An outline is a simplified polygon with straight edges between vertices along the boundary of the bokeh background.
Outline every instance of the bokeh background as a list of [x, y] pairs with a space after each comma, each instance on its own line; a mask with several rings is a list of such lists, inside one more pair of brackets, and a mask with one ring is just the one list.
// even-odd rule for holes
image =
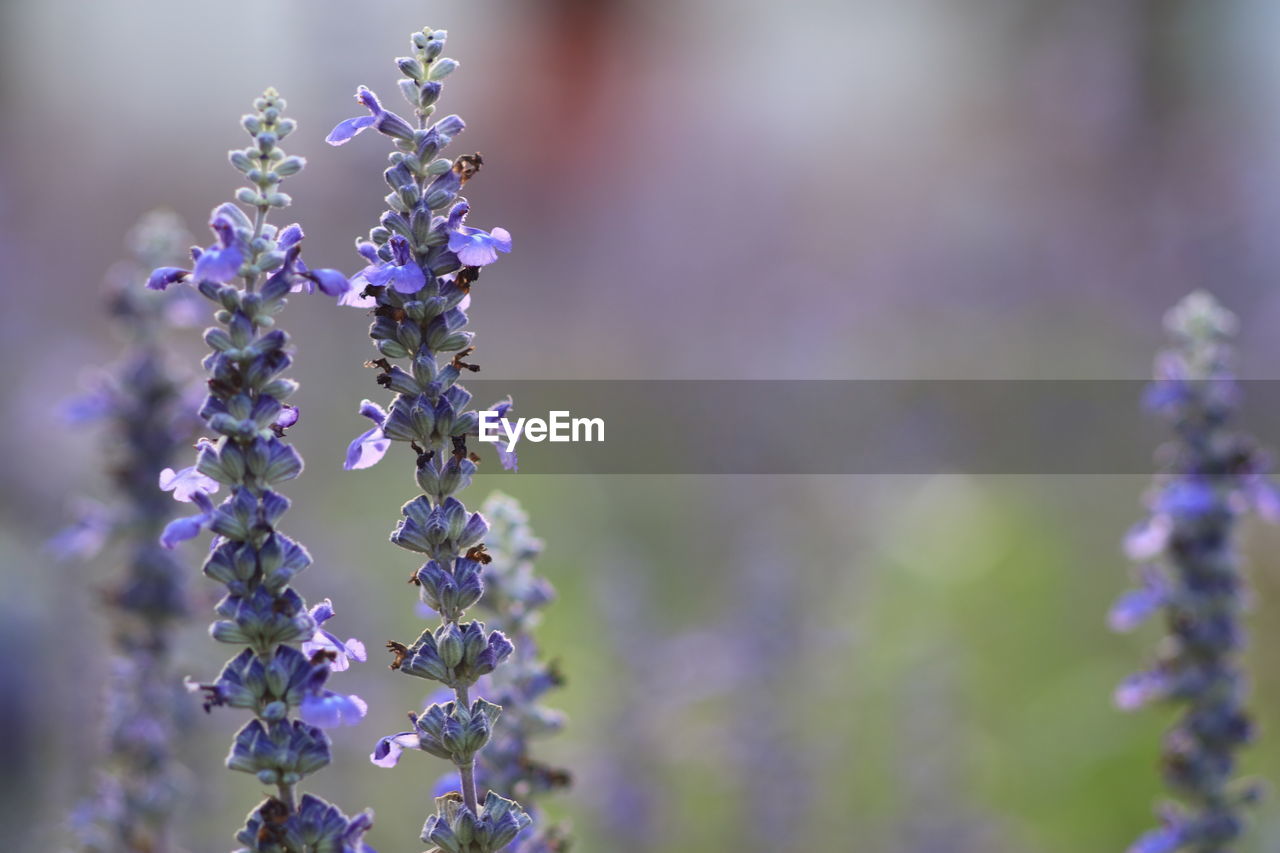
[[[449, 54], [462, 62], [442, 102], [470, 123], [458, 149], [485, 153], [485, 173], [468, 188], [476, 225], [510, 228], [517, 249], [486, 277], [473, 319], [487, 379], [1127, 378], [1146, 376], [1165, 308], [1194, 287], [1209, 287], [1241, 315], [1244, 375], [1272, 379], [1280, 352], [1280, 239], [1280, 6], [1260, 0], [1208, 4], [1185, 0], [492, 0], [163, 3], [158, 0], [9, 0], [0, 6], [0, 253], [4, 453], [0, 454], [0, 834], [7, 850], [56, 850], [97, 746], [105, 630], [95, 591], [120, 569], [112, 558], [65, 566], [41, 550], [77, 494], [105, 495], [98, 433], [59, 425], [56, 404], [118, 350], [101, 313], [101, 281], [139, 215], [165, 204], [201, 233], [209, 210], [239, 185], [224, 152], [244, 142], [236, 120], [267, 84], [279, 88], [302, 127], [287, 146], [310, 163], [289, 185], [312, 265], [357, 269], [351, 242], [380, 212], [385, 144], [362, 137], [338, 152], [322, 144], [361, 82], [395, 98], [394, 58], [423, 24], [450, 29]], [[523, 500], [548, 548], [539, 566], [561, 592], [540, 634], [571, 680], [555, 698], [573, 725], [542, 748], [578, 777], [552, 810], [573, 820], [585, 852], [826, 850], [920, 853], [1071, 853], [1119, 850], [1152, 821], [1161, 710], [1123, 716], [1110, 706], [1111, 687], [1149, 654], [1156, 634], [1109, 635], [1103, 613], [1129, 579], [1117, 542], [1140, 511], [1141, 477], [979, 477], [941, 472], [932, 477], [697, 477], [483, 476], [471, 494], [500, 488]], [[365, 427], [354, 408], [372, 386], [364, 317], [315, 296], [290, 305], [303, 423], [292, 433], [308, 463], [288, 526], [318, 559], [298, 585], [308, 598], [334, 597], [342, 631], [375, 646], [420, 627], [403, 580], [410, 562], [384, 539], [410, 487], [394, 464], [347, 475], [339, 467], [345, 441]], [[372, 804], [379, 816], [370, 840], [380, 850], [413, 850], [439, 764], [412, 754], [393, 772], [371, 767], [365, 755], [424, 694], [375, 658], [342, 678], [372, 706], [362, 726], [335, 732], [337, 759], [313, 784], [349, 811]], [[193, 853], [224, 850], [259, 791], [254, 781], [219, 766], [239, 714], [197, 715], [184, 756], [195, 773], [180, 840]], [[1279, 533], [1247, 529], [1256, 600], [1251, 661], [1264, 744], [1246, 758], [1247, 769], [1280, 781]], [[206, 639], [201, 618], [183, 636], [182, 671], [210, 678], [227, 652]], [[1241, 853], [1280, 849], [1280, 796], [1271, 796]], [[195, 365], [196, 329], [174, 336], [175, 352]], [[207, 605], [215, 589], [193, 578]]]

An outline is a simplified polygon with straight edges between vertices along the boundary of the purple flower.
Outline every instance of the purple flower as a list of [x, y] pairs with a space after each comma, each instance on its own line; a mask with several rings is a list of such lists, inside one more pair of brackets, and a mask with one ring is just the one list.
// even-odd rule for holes
[[1115, 704], [1120, 710], [1133, 711], [1168, 695], [1170, 686], [1166, 677], [1154, 672], [1139, 672], [1126, 678], [1114, 691], [1113, 698]]
[[49, 550], [63, 558], [89, 559], [98, 554], [106, 544], [114, 529], [115, 525], [113, 518], [104, 505], [86, 501], [80, 508], [76, 519], [72, 524], [55, 534], [47, 543]]
[[389, 286], [401, 293], [409, 294], [418, 292], [426, 285], [425, 273], [413, 258], [409, 243], [403, 236], [398, 234], [391, 237], [390, 244], [393, 254], [393, 260], [382, 264], [374, 271], [366, 275], [369, 283], [378, 286]]
[[445, 117], [433, 125], [431, 129], [434, 133], [441, 147], [445, 146], [455, 137], [465, 129], [465, 121], [455, 113]]
[[320, 728], [335, 728], [341, 725], [357, 725], [367, 713], [367, 704], [359, 696], [339, 694], [328, 690], [321, 690], [309, 694], [302, 699], [299, 708], [301, 718], [306, 722]]
[[367, 659], [365, 647], [362, 642], [354, 638], [349, 638], [344, 642], [330, 632], [323, 630], [320, 626], [335, 615], [331, 600], [327, 599], [311, 608], [310, 613], [317, 625], [317, 629], [311, 640], [304, 642], [301, 647], [304, 654], [310, 657], [317, 652], [330, 652], [335, 656], [330, 663], [330, 670], [337, 672], [349, 669], [351, 659], [362, 662]]
[[344, 466], [345, 470], [354, 470], [368, 468], [380, 461], [386, 453], [391, 442], [383, 433], [382, 426], [386, 418], [386, 411], [368, 399], [362, 401], [359, 412], [374, 422], [375, 426], [358, 437], [349, 445]]
[[1167, 544], [1173, 528], [1171, 521], [1167, 516], [1158, 515], [1139, 523], [1130, 530], [1124, 541], [1125, 552], [1130, 559], [1136, 562], [1140, 562], [1151, 559], [1161, 553]]
[[450, 234], [448, 248], [457, 255], [462, 265], [478, 267], [490, 264], [498, 260], [498, 252], [506, 253], [511, 251], [512, 241], [510, 234], [504, 228], [494, 228], [491, 233], [475, 228], [461, 226]]
[[60, 407], [61, 418], [69, 425], [76, 426], [94, 422], [112, 414], [116, 407], [116, 397], [107, 381], [101, 381], [90, 391], [65, 401]]
[[396, 766], [405, 748], [420, 748], [420, 741], [416, 732], [401, 732], [394, 735], [384, 737], [379, 740], [370, 758], [372, 763], [381, 767], [388, 768]]
[[244, 251], [240, 246], [233, 223], [226, 216], [218, 214], [210, 224], [218, 238], [217, 244], [201, 252], [196, 260], [193, 276], [197, 282], [211, 281], [225, 284], [236, 278], [245, 259]]
[[358, 241], [356, 248], [360, 255], [367, 261], [367, 265], [353, 276], [350, 281], [350, 289], [339, 298], [338, 304], [343, 306], [363, 308], [367, 309], [376, 307], [377, 301], [375, 297], [362, 295], [365, 289], [370, 283], [369, 276], [378, 271], [381, 261], [377, 254], [376, 246], [372, 243], [367, 241]]
[[461, 790], [461, 781], [459, 772], [455, 771], [444, 774], [438, 779], [433, 788], [432, 797], [437, 798]]
[[358, 102], [370, 110], [371, 115], [347, 119], [339, 123], [326, 138], [326, 142], [335, 146], [344, 144], [369, 127], [373, 127], [382, 133], [403, 140], [412, 140], [414, 135], [413, 128], [402, 118], [393, 112], [383, 109], [374, 94], [366, 87], [360, 86], [355, 96]]
[[146, 288], [154, 290], [164, 290], [171, 284], [185, 279], [190, 276], [191, 272], [185, 269], [176, 267], [159, 267], [150, 274], [146, 283]]
[[218, 482], [198, 471], [194, 465], [175, 472], [173, 468], [166, 468], [161, 471], [159, 478], [159, 487], [165, 491], [173, 491], [175, 500], [183, 502], [190, 502], [194, 500], [196, 494], [214, 494], [221, 488]]
[[165, 549], [174, 549], [179, 542], [194, 538], [200, 534], [201, 530], [211, 522], [214, 510], [212, 503], [205, 493], [200, 491], [191, 492], [191, 501], [197, 504], [202, 511], [196, 515], [177, 518], [167, 524], [161, 534], [160, 543]]
[[1157, 497], [1155, 509], [1157, 514], [1166, 514], [1175, 518], [1196, 518], [1206, 515], [1219, 507], [1214, 489], [1210, 484], [1199, 479], [1188, 478], [1169, 482]]
[[299, 419], [299, 408], [292, 405], [283, 405], [274, 422], [274, 426], [282, 429], [286, 429], [295, 425]]
[[1177, 827], [1164, 827], [1147, 832], [1142, 836], [1128, 849], [1126, 853], [1175, 853], [1184, 843], [1183, 834]]
[[343, 845], [342, 850], [354, 853], [377, 853], [374, 849], [363, 842], [363, 837], [373, 826], [373, 817], [371, 812], [367, 810], [351, 818], [342, 836]]
[[300, 257], [302, 240], [305, 236], [300, 226], [295, 223], [283, 228], [277, 237], [277, 248], [285, 253], [284, 261], [279, 270], [272, 275], [271, 281], [283, 280], [289, 282], [292, 292], [304, 291], [311, 294], [317, 286], [325, 295], [341, 297], [349, 290], [350, 284], [345, 276], [339, 271], [331, 269], [309, 269]]
[[1108, 624], [1113, 631], [1120, 633], [1131, 631], [1152, 616], [1165, 602], [1165, 595], [1162, 591], [1149, 587], [1127, 591], [1116, 601], [1108, 615]]
[[310, 270], [299, 260], [298, 264], [299, 268], [298, 274], [309, 283], [300, 288], [312, 292], [312, 285], [319, 288], [323, 293], [329, 296], [342, 297], [350, 290], [351, 286], [346, 276], [337, 270], [325, 268]]
[[339, 123], [326, 137], [326, 142], [334, 146], [340, 146], [373, 125], [382, 109], [375, 95], [365, 87], [360, 86], [355, 96], [358, 101], [371, 111], [371, 115], [347, 119]]

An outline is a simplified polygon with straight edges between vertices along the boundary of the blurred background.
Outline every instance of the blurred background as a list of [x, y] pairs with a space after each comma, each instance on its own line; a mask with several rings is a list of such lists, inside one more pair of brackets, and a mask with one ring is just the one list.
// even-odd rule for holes
[[[395, 64], [414, 29], [445, 26], [461, 70], [449, 80], [441, 106], [469, 122], [453, 153], [483, 151], [486, 169], [468, 188], [474, 226], [509, 228], [516, 250], [485, 277], [472, 317], [486, 379], [1143, 378], [1161, 341], [1161, 314], [1188, 290], [1207, 286], [1242, 317], [1241, 372], [1256, 379], [1276, 376], [1280, 199], [1280, 5], [1257, 0], [1210, 4], [1181, 0], [798, 0], [514, 0], [364, 3], [11, 0], [0, 6], [0, 236], [5, 294], [0, 359], [6, 438], [0, 499], [0, 819], [6, 850], [54, 850], [98, 745], [105, 630], [95, 591], [121, 570], [117, 559], [62, 565], [42, 550], [76, 494], [109, 494], [95, 461], [103, 436], [58, 424], [56, 405], [119, 349], [102, 315], [102, 280], [138, 216], [161, 204], [178, 212], [203, 244], [208, 211], [240, 185], [224, 154], [246, 140], [236, 121], [266, 85], [278, 87], [301, 127], [285, 146], [310, 162], [288, 185], [312, 266], [360, 267], [350, 244], [382, 211], [384, 142], [364, 137], [337, 151], [321, 141], [335, 122], [358, 113], [350, 95], [363, 82], [395, 101]], [[578, 784], [551, 808], [574, 823], [584, 852], [834, 850], [904, 853], [1073, 853], [1122, 849], [1152, 821], [1162, 710], [1123, 715], [1110, 706], [1112, 686], [1152, 652], [1155, 628], [1120, 638], [1107, 632], [1103, 614], [1130, 578], [1117, 542], [1141, 512], [1137, 477], [973, 477], [941, 472], [932, 477], [627, 477], [483, 475], [469, 493], [471, 505], [497, 487], [521, 499], [547, 546], [539, 567], [561, 591], [539, 634], [570, 680], [552, 699], [573, 722], [542, 754], [573, 769]], [[319, 297], [293, 299], [284, 322], [295, 338], [302, 422], [291, 434], [309, 463], [286, 527], [317, 559], [297, 585], [308, 599], [334, 598], [337, 631], [377, 647], [421, 629], [404, 579], [413, 562], [385, 541], [412, 484], [395, 465], [342, 473], [344, 443], [367, 426], [354, 410], [379, 390], [361, 364], [371, 354], [362, 314]], [[380, 850], [414, 850], [440, 762], [415, 754], [388, 772], [365, 758], [377, 736], [398, 730], [426, 691], [387, 672], [379, 655], [341, 677], [372, 706], [364, 724], [335, 732], [336, 760], [311, 786], [349, 811], [371, 804], [379, 816], [369, 841]], [[179, 841], [194, 853], [223, 851], [261, 790], [220, 763], [241, 714], [198, 715], [184, 752], [194, 785]], [[1264, 744], [1247, 753], [1246, 770], [1280, 781], [1279, 533], [1249, 526], [1246, 533], [1256, 600], [1250, 661]], [[203, 615], [184, 631], [180, 667], [201, 680], [215, 676], [228, 650], [207, 640]], [[1280, 796], [1271, 795], [1241, 853], [1280, 849]], [[196, 369], [199, 327], [174, 335], [175, 351]], [[216, 590], [198, 575], [199, 545], [187, 552], [204, 614]]]

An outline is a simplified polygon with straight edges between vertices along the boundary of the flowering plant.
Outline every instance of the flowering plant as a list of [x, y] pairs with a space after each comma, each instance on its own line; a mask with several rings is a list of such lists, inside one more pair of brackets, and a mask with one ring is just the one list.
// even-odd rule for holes
[[86, 505], [76, 522], [56, 536], [51, 544], [59, 555], [97, 565], [96, 555], [111, 542], [128, 551], [126, 574], [107, 590], [104, 600], [111, 620], [112, 657], [103, 706], [107, 750], [100, 760], [94, 792], [73, 814], [73, 826], [85, 851], [164, 849], [168, 846], [172, 813], [182, 789], [182, 772], [172, 756], [181, 721], [180, 689], [174, 677], [171, 662], [174, 626], [188, 614], [184, 565], [155, 541], [172, 514], [171, 503], [155, 488], [156, 478], [174, 459], [195, 425], [185, 411], [184, 382], [163, 350], [162, 339], [174, 312], [174, 303], [142, 289], [142, 270], [176, 255], [187, 233], [175, 214], [158, 210], [145, 217], [130, 234], [136, 260], [114, 270], [108, 311], [129, 346], [119, 363], [96, 380], [93, 390], [64, 407], [67, 419], [78, 426], [92, 420], [108, 421], [116, 448], [108, 466], [119, 496], [110, 506]]
[[[399, 58], [400, 89], [414, 111], [417, 125], [384, 108], [372, 91], [360, 86], [355, 98], [370, 113], [341, 122], [328, 136], [329, 143], [340, 146], [370, 127], [391, 139], [395, 148], [384, 177], [391, 190], [379, 225], [356, 248], [368, 264], [357, 274], [343, 303], [373, 309], [371, 336], [382, 357], [369, 364], [379, 369], [377, 383], [397, 394], [387, 410], [366, 399], [359, 411], [375, 425], [351, 443], [346, 460], [347, 469], [366, 468], [381, 459], [396, 441], [413, 451], [419, 496], [405, 504], [391, 542], [428, 559], [411, 577], [425, 602], [442, 620], [411, 643], [390, 642], [393, 671], [442, 683], [451, 694], [408, 716], [413, 728], [380, 739], [372, 756], [375, 765], [393, 766], [406, 747], [451, 760], [458, 770], [458, 789], [437, 798], [436, 812], [427, 818], [421, 839], [449, 853], [492, 853], [509, 845], [531, 822], [525, 810], [490, 787], [482, 804], [476, 779], [477, 758], [492, 736], [501, 708], [471, 693], [478, 680], [494, 671], [514, 650], [506, 636], [465, 615], [482, 598], [488, 524], [482, 514], [469, 512], [456, 495], [470, 483], [478, 460], [466, 444], [478, 431], [478, 415], [468, 407], [472, 396], [457, 382], [463, 373], [479, 369], [464, 359], [474, 350], [466, 327], [471, 290], [482, 268], [512, 248], [510, 235], [498, 227], [489, 232], [463, 225], [470, 208], [458, 193], [483, 165], [478, 153], [449, 159], [436, 156], [465, 126], [453, 114], [428, 125], [444, 79], [458, 64], [442, 55], [446, 32], [427, 29], [412, 35], [413, 56]], [[503, 465], [514, 467], [514, 455], [503, 455]], [[391, 363], [407, 359], [407, 369]], [[509, 401], [494, 407], [505, 413]]]
[[[515, 649], [509, 662], [486, 677], [486, 691], [504, 710], [495, 723], [491, 741], [479, 758], [478, 777], [487, 787], [519, 800], [531, 813], [538, 800], [571, 784], [568, 771], [536, 760], [531, 753], [532, 740], [558, 732], [564, 727], [564, 714], [540, 704], [543, 695], [565, 683], [557, 664], [543, 660], [533, 633], [545, 607], [555, 599], [555, 591], [547, 579], [536, 573], [534, 564], [544, 545], [533, 533], [526, 513], [517, 500], [501, 493], [493, 493], [480, 508], [491, 525], [485, 542], [489, 561], [483, 568], [484, 592], [477, 606], [491, 614], [491, 624], [512, 639]], [[539, 819], [518, 836], [511, 848], [516, 853], [551, 853], [569, 848], [568, 828]]]
[[1239, 658], [1243, 640], [1244, 581], [1236, 539], [1237, 521], [1250, 509], [1273, 521], [1280, 516], [1280, 501], [1265, 475], [1268, 463], [1252, 441], [1235, 427], [1240, 392], [1233, 378], [1229, 341], [1237, 321], [1206, 293], [1188, 295], [1165, 319], [1175, 345], [1160, 355], [1145, 403], [1172, 426], [1175, 438], [1167, 449], [1168, 462], [1149, 495], [1150, 515], [1131, 531], [1126, 541], [1127, 554], [1139, 565], [1140, 587], [1121, 596], [1109, 617], [1113, 629], [1127, 632], [1157, 612], [1164, 612], [1167, 633], [1154, 667], [1125, 679], [1114, 694], [1118, 707], [1131, 710], [1158, 699], [1181, 707], [1180, 717], [1164, 737], [1162, 767], [1166, 783], [1184, 803], [1163, 807], [1162, 826], [1144, 835], [1130, 849], [1131, 853], [1165, 853], [1185, 849], [1205, 853], [1227, 852], [1243, 831], [1243, 806], [1260, 794], [1256, 786], [1234, 784], [1235, 753], [1252, 738], [1252, 725], [1244, 708], [1245, 682]]
[[[249, 710], [254, 716], [236, 735], [227, 763], [231, 769], [250, 773], [277, 792], [253, 809], [237, 838], [246, 850], [279, 853], [320, 850], [359, 853], [368, 849], [361, 839], [373, 820], [368, 810], [350, 819], [318, 796], [297, 794], [297, 783], [330, 762], [330, 744], [323, 728], [358, 722], [367, 711], [363, 700], [327, 689], [329, 674], [364, 656], [363, 647], [353, 641], [342, 642], [320, 626], [334, 615], [329, 600], [310, 609], [288, 583], [312, 562], [307, 550], [277, 529], [290, 501], [275, 489], [302, 472], [302, 460], [287, 440], [287, 430], [298, 422], [299, 409], [284, 403], [298, 385], [278, 375], [291, 364], [287, 336], [275, 323], [289, 292], [316, 289], [337, 297], [347, 292], [347, 279], [335, 270], [310, 270], [299, 257], [303, 234], [297, 224], [278, 229], [266, 221], [269, 211], [290, 205], [279, 183], [303, 168], [302, 158], [286, 156], [278, 144], [294, 130], [294, 121], [283, 117], [284, 100], [268, 89], [242, 123], [254, 142], [246, 149], [231, 152], [230, 161], [253, 185], [239, 190], [236, 200], [253, 212], [252, 218], [231, 202], [214, 209], [211, 225], [217, 240], [211, 247], [194, 251], [194, 268], [160, 267], [150, 277], [149, 286], [159, 289], [187, 280], [215, 305], [217, 326], [206, 330], [208, 393], [198, 413], [215, 438], [200, 438], [195, 466], [160, 472], [160, 486], [200, 511], [167, 524], [160, 541], [169, 548], [209, 528], [215, 536], [202, 572], [227, 588], [210, 631], [216, 641], [245, 647], [229, 661], [216, 681], [191, 687], [204, 693], [206, 711], [221, 704]], [[211, 498], [224, 485], [230, 493], [219, 506]]]

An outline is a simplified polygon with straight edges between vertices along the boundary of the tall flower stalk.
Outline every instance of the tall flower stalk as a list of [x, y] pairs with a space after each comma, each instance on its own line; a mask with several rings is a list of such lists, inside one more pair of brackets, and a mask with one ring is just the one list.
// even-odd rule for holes
[[[533, 634], [543, 609], [555, 599], [555, 589], [535, 571], [534, 563], [544, 547], [529, 525], [527, 514], [514, 498], [494, 492], [480, 509], [491, 525], [485, 544], [490, 561], [483, 568], [484, 592], [477, 606], [491, 614], [491, 624], [509, 637], [516, 648], [509, 662], [486, 677], [488, 691], [504, 711], [495, 723], [491, 741], [478, 760], [478, 776], [486, 787], [519, 800], [531, 813], [542, 798], [571, 784], [569, 772], [534, 759], [532, 741], [559, 732], [564, 726], [564, 715], [539, 703], [545, 693], [564, 684], [557, 664], [543, 659]], [[519, 835], [510, 849], [518, 853], [552, 853], [569, 848], [568, 827], [539, 820]]]
[[[471, 693], [478, 680], [501, 664], [514, 649], [505, 636], [466, 616], [482, 595], [487, 523], [481, 514], [469, 512], [456, 495], [470, 483], [478, 460], [466, 443], [477, 434], [478, 414], [467, 408], [472, 396], [457, 382], [463, 373], [479, 369], [465, 360], [472, 351], [472, 333], [465, 331], [470, 294], [482, 268], [511, 248], [510, 235], [496, 227], [490, 233], [462, 224], [470, 208], [458, 193], [483, 165], [478, 154], [449, 159], [436, 156], [465, 126], [455, 114], [429, 124], [444, 79], [458, 64], [442, 55], [446, 32], [427, 29], [412, 35], [413, 55], [398, 59], [400, 89], [415, 113], [415, 124], [386, 109], [372, 92], [361, 86], [355, 97], [370, 113], [341, 122], [326, 139], [339, 146], [370, 127], [391, 139], [395, 147], [384, 177], [391, 190], [379, 225], [356, 248], [368, 264], [357, 276], [344, 303], [373, 309], [374, 320], [369, 332], [381, 357], [369, 364], [378, 369], [377, 383], [396, 394], [387, 411], [367, 399], [359, 410], [375, 424], [350, 445], [345, 467], [366, 468], [384, 456], [392, 442], [402, 442], [413, 454], [419, 496], [406, 503], [390, 540], [400, 547], [428, 558], [411, 576], [424, 602], [440, 615], [441, 623], [409, 644], [390, 642], [394, 671], [439, 682], [452, 692], [452, 701], [430, 704], [421, 714], [411, 713], [412, 730], [382, 738], [371, 757], [377, 765], [393, 766], [405, 748], [417, 748], [450, 761], [458, 768], [460, 790], [436, 798], [436, 812], [427, 818], [421, 839], [449, 853], [491, 853], [507, 846], [531, 821], [522, 809], [490, 788], [482, 802], [475, 775], [477, 756], [489, 741], [501, 708]], [[515, 466], [514, 457], [502, 456], [504, 466]], [[495, 407], [501, 415], [510, 405], [505, 402]]]
[[1244, 831], [1244, 807], [1259, 795], [1256, 786], [1234, 780], [1236, 753], [1252, 739], [1253, 727], [1245, 708], [1246, 682], [1241, 663], [1245, 586], [1237, 540], [1237, 521], [1253, 509], [1273, 521], [1277, 516], [1277, 497], [1265, 476], [1266, 460], [1235, 424], [1240, 396], [1233, 375], [1231, 339], [1237, 321], [1206, 293], [1194, 293], [1177, 305], [1165, 319], [1174, 346], [1160, 354], [1146, 404], [1172, 428], [1173, 440], [1165, 450], [1166, 465], [1148, 496], [1149, 516], [1129, 533], [1125, 549], [1138, 566], [1141, 586], [1119, 598], [1109, 617], [1114, 630], [1128, 631], [1156, 612], [1162, 612], [1166, 634], [1153, 668], [1127, 678], [1116, 690], [1116, 703], [1126, 711], [1157, 700], [1179, 707], [1179, 717], [1163, 739], [1162, 762], [1164, 781], [1179, 800], [1162, 806], [1162, 826], [1145, 834], [1130, 849], [1130, 853], [1228, 853]]
[[[363, 647], [352, 641], [344, 643], [320, 627], [334, 612], [328, 600], [310, 610], [288, 583], [312, 562], [305, 548], [276, 529], [290, 502], [274, 489], [302, 472], [302, 459], [286, 440], [286, 430], [298, 421], [298, 410], [284, 402], [298, 386], [280, 375], [291, 363], [288, 337], [275, 323], [290, 291], [319, 289], [330, 295], [343, 295], [349, 284], [336, 270], [309, 270], [299, 257], [302, 231], [296, 224], [279, 229], [266, 222], [270, 211], [289, 206], [290, 198], [278, 190], [283, 179], [304, 167], [302, 158], [286, 156], [278, 145], [294, 128], [293, 121], [281, 116], [285, 101], [269, 89], [241, 121], [253, 144], [230, 153], [230, 161], [251, 183], [235, 196], [250, 214], [230, 202], [214, 209], [211, 224], [217, 242], [195, 253], [193, 270], [161, 266], [147, 284], [160, 290], [177, 281], [189, 281], [216, 306], [216, 326], [206, 329], [208, 393], [198, 413], [213, 436], [199, 439], [196, 465], [178, 471], [163, 470], [159, 484], [178, 500], [194, 503], [200, 512], [168, 523], [159, 540], [168, 548], [209, 528], [215, 535], [202, 572], [227, 587], [210, 632], [216, 641], [243, 647], [212, 683], [191, 686], [204, 692], [206, 710], [223, 705], [250, 710], [254, 717], [237, 733], [226, 765], [251, 774], [276, 792], [252, 810], [237, 838], [245, 850], [276, 853], [365, 852], [362, 837], [372, 823], [371, 811], [350, 818], [317, 796], [297, 793], [301, 780], [331, 762], [330, 743], [322, 728], [358, 722], [367, 710], [359, 697], [337, 694], [324, 687], [331, 671], [346, 669], [350, 658], [364, 659]], [[230, 494], [216, 507], [210, 496], [227, 486]]]
[[89, 394], [70, 403], [66, 413], [74, 422], [103, 419], [109, 423], [113, 448], [108, 467], [118, 496], [109, 506], [93, 506], [51, 543], [59, 553], [95, 565], [103, 561], [94, 559], [103, 547], [112, 543], [128, 554], [124, 575], [105, 591], [103, 600], [110, 622], [112, 656], [102, 709], [106, 741], [93, 793], [76, 811], [72, 820], [82, 850], [94, 853], [139, 853], [169, 849], [171, 816], [182, 790], [182, 771], [173, 756], [180, 720], [182, 686], [173, 671], [171, 657], [175, 625], [188, 615], [184, 564], [158, 545], [157, 538], [172, 515], [172, 502], [155, 488], [156, 480], [188, 441], [195, 421], [184, 412], [184, 383], [166, 356], [162, 340], [174, 302], [143, 290], [144, 270], [179, 255], [187, 233], [174, 213], [156, 211], [144, 218], [130, 235], [136, 262], [114, 271], [108, 311], [128, 347], [119, 364], [102, 376]]

